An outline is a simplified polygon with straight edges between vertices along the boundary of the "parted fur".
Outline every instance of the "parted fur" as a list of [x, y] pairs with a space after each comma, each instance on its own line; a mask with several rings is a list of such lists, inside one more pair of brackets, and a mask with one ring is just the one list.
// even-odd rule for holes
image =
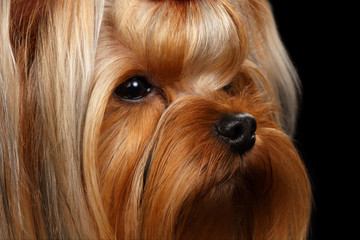
[[[7, 239], [293, 239], [306, 239], [311, 203], [311, 192], [306, 170], [290, 139], [295, 129], [299, 92], [299, 85], [296, 73], [279, 38], [269, 4], [263, 0], [101, 0], [77, 1], [54, 0], [1, 0], [0, 8], [0, 239]], [[239, 154], [214, 134], [214, 126], [223, 114], [247, 112], [257, 120], [256, 145], [244, 154]], [[142, 100], [125, 101], [114, 94], [116, 87], [133, 76], [144, 76], [157, 88]]]

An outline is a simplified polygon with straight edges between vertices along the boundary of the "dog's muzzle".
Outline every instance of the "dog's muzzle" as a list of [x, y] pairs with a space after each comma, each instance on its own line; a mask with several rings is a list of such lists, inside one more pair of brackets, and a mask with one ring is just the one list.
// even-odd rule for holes
[[[247, 152], [252, 149], [255, 144], [256, 139], [255, 132], [257, 128], [257, 124], [255, 118], [251, 115], [247, 113], [238, 113], [236, 114], [227, 114], [223, 115], [215, 122], [214, 127], [216, 137], [224, 142], [232, 148], [236, 152], [239, 154], [243, 154]], [[147, 159], [144, 170], [143, 181], [143, 191], [145, 191], [146, 184], [149, 172], [150, 167], [153, 159], [153, 153], [154, 149], [152, 149], [147, 157]]]
[[219, 120], [215, 126], [216, 134], [222, 139], [241, 154], [242, 154], [248, 151], [254, 146], [256, 138], [255, 133], [257, 125], [255, 118], [251, 115], [247, 113], [240, 113], [238, 114], [227, 114], [222, 116]]

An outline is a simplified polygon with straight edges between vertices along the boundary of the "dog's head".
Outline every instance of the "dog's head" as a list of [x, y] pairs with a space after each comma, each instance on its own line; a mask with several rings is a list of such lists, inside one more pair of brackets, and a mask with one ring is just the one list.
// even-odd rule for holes
[[[29, 104], [15, 114], [17, 123], [9, 127], [17, 130], [13, 140], [20, 143], [17, 149], [6, 151], [4, 171], [16, 171], [18, 176], [4, 175], [2, 183], [18, 180], [24, 184], [13, 189], [1, 188], [4, 193], [1, 207], [6, 210], [1, 219], [10, 236], [22, 236], [26, 233], [38, 237], [72, 237], [81, 236], [126, 239], [302, 239], [306, 237], [311, 195], [306, 171], [290, 139], [295, 126], [298, 85], [295, 72], [278, 37], [269, 5], [266, 1], [208, 0], [116, 0], [103, 2], [78, 3], [30, 1], [17, 10], [15, 2], [2, 10], [14, 21], [5, 24], [10, 33], [8, 41], [13, 49], [1, 53], [5, 60], [1, 67], [9, 67], [12, 79], [19, 80], [12, 88], [18, 101], [10, 102], [3, 97], [4, 109], [23, 103]], [[24, 206], [17, 210], [7, 199], [12, 193]], [[7, 160], [16, 159], [20, 166], [17, 171]], [[5, 112], [4, 118], [8, 124], [12, 113]], [[22, 220], [12, 224], [13, 215]], [[9, 81], [3, 81], [4, 86], [11, 89]], [[5, 72], [1, 69], [2, 79], [6, 79]], [[2, 137], [9, 136], [8, 132], [4, 130]], [[10, 151], [19, 152], [15, 157]]]

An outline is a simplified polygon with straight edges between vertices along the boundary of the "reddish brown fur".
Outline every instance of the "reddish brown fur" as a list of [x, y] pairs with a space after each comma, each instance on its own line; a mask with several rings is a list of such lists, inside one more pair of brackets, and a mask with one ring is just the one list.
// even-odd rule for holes
[[[120, 156], [109, 157], [110, 154], [101, 150], [99, 157], [105, 205], [109, 206], [110, 219], [119, 236], [130, 238], [159, 239], [287, 239], [304, 230], [307, 220], [307, 210], [303, 205], [308, 199], [310, 189], [307, 180], [306, 171], [289, 139], [274, 122], [272, 112], [276, 109], [270, 104], [261, 103], [261, 99], [250, 86], [244, 93], [230, 100], [220, 96], [212, 100], [199, 97], [185, 97], [178, 101], [158, 120], [163, 110], [159, 99], [149, 100], [139, 105], [154, 105], [151, 113], [125, 103], [120, 108], [130, 107], [131, 112], [119, 111], [125, 115], [114, 114], [114, 109], [120, 107], [119, 100], [113, 99], [109, 102], [103, 123], [100, 149], [112, 150], [116, 147], [108, 144], [117, 144], [116, 151]], [[252, 114], [257, 120], [258, 125], [256, 146], [247, 154], [240, 156], [217, 138], [214, 132], [214, 125], [223, 114], [232, 112], [246, 112]], [[143, 192], [136, 194], [136, 199], [130, 194], [138, 190], [135, 182], [139, 180], [134, 169], [138, 168], [142, 157], [150, 155], [152, 160], [149, 175]], [[137, 204], [136, 227], [132, 233], [126, 232], [135, 223], [127, 220], [133, 217], [132, 204]], [[159, 121], [155, 130], [151, 121], [145, 122], [150, 117]], [[115, 136], [124, 136], [125, 140], [117, 141]], [[133, 137], [124, 130], [140, 135]], [[143, 116], [138, 118], [131, 118], [132, 113], [135, 116]], [[116, 159], [128, 159], [117, 163]]]

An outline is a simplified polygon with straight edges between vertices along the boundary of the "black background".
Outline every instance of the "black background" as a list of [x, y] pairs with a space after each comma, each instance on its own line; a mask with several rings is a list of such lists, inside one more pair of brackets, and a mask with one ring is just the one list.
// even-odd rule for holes
[[[355, 133], [356, 124], [359, 117], [360, 107], [351, 105], [357, 97], [351, 92], [359, 87], [356, 84], [359, 77], [350, 74], [350, 63], [357, 59], [355, 52], [355, 45], [350, 44], [353, 30], [359, 31], [359, 26], [351, 31], [350, 10], [343, 11], [342, 4], [338, 1], [330, 1], [270, 0], [281, 37], [298, 72], [302, 83], [302, 102], [300, 108], [300, 114], [297, 126], [296, 145], [308, 169], [312, 184], [314, 201], [309, 240], [334, 239], [352, 239], [359, 234], [351, 235], [355, 225], [358, 220], [358, 211], [355, 207], [354, 198], [360, 188], [353, 186], [356, 181], [357, 163], [359, 159], [356, 147], [358, 140]], [[350, 33], [346, 30], [350, 27]]]

